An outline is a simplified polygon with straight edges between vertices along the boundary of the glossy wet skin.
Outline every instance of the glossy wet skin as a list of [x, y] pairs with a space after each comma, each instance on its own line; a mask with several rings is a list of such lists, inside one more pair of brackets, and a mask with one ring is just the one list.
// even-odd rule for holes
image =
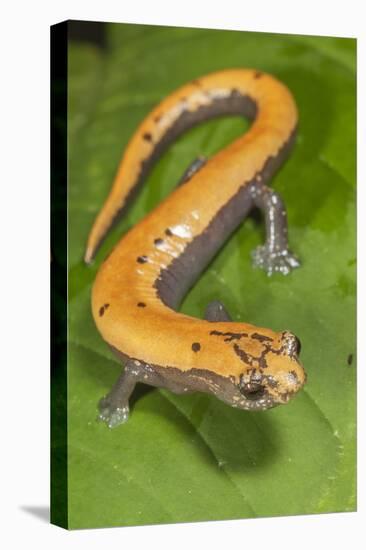
[[211, 158], [195, 164], [184, 176], [183, 181], [162, 203], [124, 236], [100, 267], [92, 290], [92, 312], [98, 329], [105, 341], [127, 360], [123, 373], [101, 405], [101, 417], [110, 426], [126, 421], [128, 414], [128, 400], [137, 382], [168, 388], [173, 392], [200, 391], [212, 393], [233, 407], [251, 410], [262, 410], [287, 401], [305, 384], [305, 373], [298, 358], [299, 346], [297, 338], [289, 332], [277, 333], [269, 329], [232, 321], [218, 310], [199, 320], [177, 312], [184, 296], [226, 241], [253, 208], [259, 208], [264, 214], [267, 241], [253, 253], [253, 264], [271, 274], [276, 272], [286, 275], [300, 263], [288, 247], [286, 210], [283, 201], [266, 184], [285, 159], [294, 141], [297, 123], [297, 108], [289, 90], [273, 77], [252, 69], [231, 69], [202, 77], [175, 91], [158, 105], [140, 125], [127, 146], [111, 191], [92, 228], [84, 259], [89, 263], [119, 212], [124, 209], [132, 193], [142, 182], [147, 170], [169, 142], [188, 128], [208, 118], [225, 114], [241, 114], [254, 121], [248, 132]]

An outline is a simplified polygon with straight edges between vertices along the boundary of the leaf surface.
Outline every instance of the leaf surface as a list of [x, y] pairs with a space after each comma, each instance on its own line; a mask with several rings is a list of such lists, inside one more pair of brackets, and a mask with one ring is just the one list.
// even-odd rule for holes
[[[110, 50], [104, 55], [85, 45], [70, 45], [69, 102], [69, 364], [68, 383], [69, 527], [79, 528], [241, 518], [355, 510], [355, 41], [347, 39], [113, 24], [108, 26]], [[302, 259], [302, 267], [287, 277], [276, 275], [270, 278], [250, 265], [250, 251], [263, 240], [263, 225], [251, 216], [227, 243], [185, 299], [181, 311], [200, 318], [209, 300], [221, 298], [235, 319], [279, 330], [291, 329], [302, 341], [302, 359], [309, 378], [306, 387], [290, 404], [257, 414], [232, 409], [213, 397], [202, 394], [178, 396], [167, 391], [138, 386], [134, 394], [132, 415], [127, 423], [112, 431], [96, 421], [96, 404], [118, 376], [121, 368], [94, 326], [90, 309], [90, 289], [99, 264], [119, 238], [168, 194], [192, 160], [200, 155], [211, 156], [248, 128], [247, 122], [237, 117], [211, 121], [186, 133], [171, 145], [149, 175], [144, 188], [127, 216], [116, 226], [99, 251], [95, 265], [87, 268], [82, 261], [88, 231], [109, 189], [122, 152], [138, 123], [160, 99], [183, 83], [212, 71], [238, 66], [257, 68], [273, 74], [290, 86], [300, 111], [299, 135], [292, 155], [273, 180], [273, 187], [282, 194], [288, 208], [291, 247]]]

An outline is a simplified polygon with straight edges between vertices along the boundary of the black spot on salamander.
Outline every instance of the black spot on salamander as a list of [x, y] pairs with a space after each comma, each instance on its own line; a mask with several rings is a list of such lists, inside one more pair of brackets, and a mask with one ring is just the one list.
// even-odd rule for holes
[[254, 74], [254, 78], [257, 79], [261, 77], [262, 77], [263, 73], [259, 72], [261, 71], [256, 71]]
[[225, 342], [230, 342], [233, 340], [238, 340], [242, 338], [243, 337], [248, 337], [248, 334], [244, 332], [243, 333], [223, 332], [216, 330], [212, 330], [211, 332], [210, 330], [210, 335], [222, 336], [226, 337], [224, 339]]
[[353, 355], [352, 353], [348, 355], [347, 362], [349, 366], [351, 366], [353, 361]]
[[251, 336], [252, 339], [255, 339], [261, 342], [268, 341], [273, 341], [273, 338], [263, 335], [262, 335], [258, 333], [253, 333]]
[[107, 310], [110, 304], [108, 303], [107, 303], [105, 304], [104, 305], [100, 307], [99, 312], [99, 316], [102, 317], [104, 315], [106, 308]]
[[148, 257], [146, 256], [141, 256], [137, 257], [137, 262], [141, 264], [146, 263], [148, 261]]
[[200, 351], [201, 347], [200, 343], [196, 342], [192, 343], [192, 347], [191, 345], [193, 351], [196, 352]]
[[142, 308], [146, 307], [146, 304], [143, 302], [138, 302], [137, 306]]
[[143, 139], [146, 141], [151, 142], [152, 140], [152, 134], [148, 132], [145, 132], [143, 135]]
[[163, 244], [164, 243], [163, 239], [159, 238], [155, 238], [157, 239], [154, 239], [154, 244], [157, 246], [159, 246]]
[[168, 228], [165, 230], [165, 234], [168, 236], [172, 236], [173, 235], [172, 231]]

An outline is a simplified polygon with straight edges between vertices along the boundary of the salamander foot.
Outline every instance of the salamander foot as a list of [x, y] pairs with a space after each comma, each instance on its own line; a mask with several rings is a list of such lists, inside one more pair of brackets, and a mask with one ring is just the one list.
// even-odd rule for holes
[[286, 249], [271, 251], [266, 244], [258, 247], [252, 251], [252, 260], [253, 266], [264, 270], [269, 276], [277, 272], [287, 275], [294, 269], [300, 266], [300, 263], [298, 259], [290, 250]]
[[105, 422], [109, 428], [113, 428], [119, 425], [124, 423], [128, 420], [129, 416], [129, 409], [128, 405], [123, 407], [119, 407], [115, 405], [113, 405], [112, 401], [105, 397], [100, 400], [99, 405], [99, 411], [98, 420]]
[[134, 389], [136, 384], [144, 373], [139, 362], [132, 360], [128, 360], [123, 371], [108, 394], [99, 401], [99, 409], [100, 413], [98, 419], [106, 423], [109, 428], [113, 428], [126, 422], [129, 417], [129, 407], [128, 405], [131, 394]]

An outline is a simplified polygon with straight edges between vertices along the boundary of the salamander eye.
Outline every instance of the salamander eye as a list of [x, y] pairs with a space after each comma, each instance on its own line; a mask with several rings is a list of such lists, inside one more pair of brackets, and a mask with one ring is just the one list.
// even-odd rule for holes
[[262, 397], [263, 396], [265, 391], [263, 386], [259, 383], [247, 383], [240, 386], [240, 391], [244, 396], [246, 399], [251, 400], [256, 400]]
[[298, 337], [295, 336], [295, 350], [297, 355], [299, 355], [301, 351], [301, 343]]
[[286, 331], [282, 333], [282, 342], [284, 351], [290, 356], [292, 357], [294, 355], [299, 355], [301, 350], [301, 343], [298, 337], [296, 336], [292, 333], [288, 331]]

